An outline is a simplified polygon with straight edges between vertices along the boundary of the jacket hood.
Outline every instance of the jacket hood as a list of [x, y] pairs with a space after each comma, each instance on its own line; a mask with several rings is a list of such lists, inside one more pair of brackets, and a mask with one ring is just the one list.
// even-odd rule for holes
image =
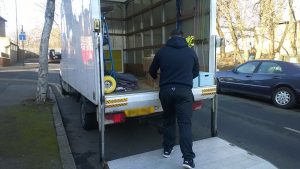
[[183, 48], [188, 46], [187, 42], [186, 42], [185, 38], [181, 37], [175, 37], [177, 36], [173, 37], [167, 41], [166, 46], [172, 47], [175, 48]]

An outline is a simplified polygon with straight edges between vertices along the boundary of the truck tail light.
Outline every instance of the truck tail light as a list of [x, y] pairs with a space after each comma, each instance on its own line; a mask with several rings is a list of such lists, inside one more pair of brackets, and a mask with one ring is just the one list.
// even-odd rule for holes
[[125, 121], [125, 116], [124, 112], [119, 112], [121, 113], [107, 114], [105, 116], [105, 124], [109, 124], [120, 123]]
[[193, 110], [200, 110], [201, 109], [203, 105], [203, 101], [201, 100], [202, 101], [198, 101], [194, 102], [192, 106]]

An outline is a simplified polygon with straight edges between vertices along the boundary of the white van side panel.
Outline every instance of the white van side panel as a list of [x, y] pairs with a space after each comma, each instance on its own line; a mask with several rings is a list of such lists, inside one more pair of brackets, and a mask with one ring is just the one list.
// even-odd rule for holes
[[64, 0], [61, 7], [62, 15], [62, 49], [61, 72], [62, 79], [77, 91], [88, 99], [95, 104], [99, 103], [98, 102], [98, 95], [95, 88], [100, 84], [96, 82], [97, 76], [99, 76], [99, 73], [97, 73], [98, 53], [96, 52], [97, 44], [97, 38], [93, 30], [93, 21], [95, 18], [99, 18], [100, 9], [99, 5], [98, 0], [90, 0], [80, 1]]

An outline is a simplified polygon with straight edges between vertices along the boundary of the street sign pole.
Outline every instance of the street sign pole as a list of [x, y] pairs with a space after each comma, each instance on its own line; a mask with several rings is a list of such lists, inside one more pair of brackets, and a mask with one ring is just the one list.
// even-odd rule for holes
[[[22, 48], [24, 54], [24, 43], [25, 37], [23, 41], [22, 39]], [[23, 30], [23, 24], [22, 27], [21, 32], [24, 33], [25, 36], [25, 32]]]
[[17, 38], [16, 36], [17, 46], [17, 61], [19, 61], [19, 53], [18, 55], [19, 51], [19, 41], [18, 34], [19, 36], [18, 29], [18, 14], [17, 10], [18, 12], [17, 4], [17, 0], [15, 0], [15, 7], [16, 19], [15, 17], [16, 21], [16, 34]]
[[[22, 25], [20, 34], [19, 35], [18, 40], [22, 41], [22, 52], [23, 50], [22, 54], [23, 60], [24, 58], [24, 42], [26, 39], [26, 35], [24, 31], [23, 30], [23, 25]], [[19, 62], [19, 59], [18, 60]]]

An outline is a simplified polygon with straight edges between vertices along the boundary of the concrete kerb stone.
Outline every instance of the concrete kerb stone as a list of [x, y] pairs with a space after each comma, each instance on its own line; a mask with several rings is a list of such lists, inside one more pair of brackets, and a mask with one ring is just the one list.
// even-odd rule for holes
[[57, 139], [60, 153], [63, 169], [76, 169], [75, 161], [74, 160], [70, 147], [67, 136], [65, 130], [62, 120], [60, 110], [55, 96], [50, 86], [49, 88], [50, 98], [54, 101], [53, 110], [52, 108], [53, 114], [55, 127], [57, 135]]

